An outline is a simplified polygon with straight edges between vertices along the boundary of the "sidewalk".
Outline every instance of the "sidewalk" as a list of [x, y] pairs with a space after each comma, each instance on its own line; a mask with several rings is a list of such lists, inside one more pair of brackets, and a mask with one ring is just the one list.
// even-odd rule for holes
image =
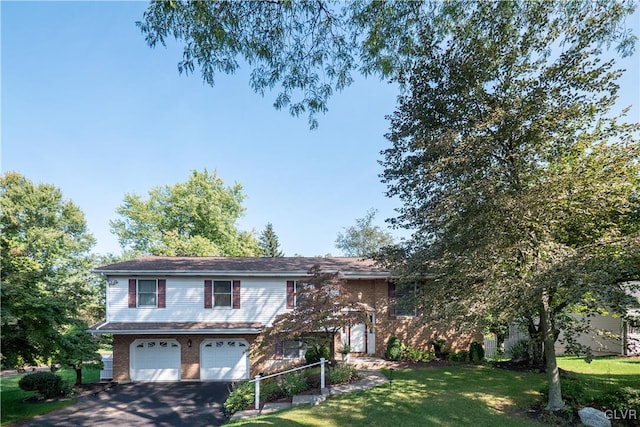
[[319, 404], [325, 400], [327, 396], [332, 396], [355, 391], [365, 390], [385, 384], [388, 380], [377, 367], [378, 363], [376, 359], [375, 363], [366, 363], [370, 361], [359, 361], [359, 363], [353, 363], [358, 367], [371, 366], [375, 369], [366, 369], [358, 368], [358, 374], [361, 378], [357, 382], [333, 386], [329, 388], [323, 389], [322, 394], [318, 395], [298, 395], [293, 397], [291, 403], [265, 403], [262, 410], [252, 410], [238, 411], [230, 417], [230, 420], [244, 419], [277, 411], [304, 404], [314, 406]]

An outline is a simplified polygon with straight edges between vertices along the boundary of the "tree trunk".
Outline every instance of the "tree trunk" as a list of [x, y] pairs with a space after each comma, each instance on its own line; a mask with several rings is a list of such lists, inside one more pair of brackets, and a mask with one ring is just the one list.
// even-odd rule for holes
[[76, 386], [80, 386], [82, 383], [82, 368], [81, 366], [75, 368], [76, 376], [76, 380], [75, 384]]
[[560, 379], [555, 352], [555, 333], [552, 320], [550, 317], [551, 310], [547, 295], [543, 293], [543, 301], [540, 313], [540, 331], [542, 335], [544, 346], [545, 365], [548, 381], [549, 392], [547, 405], [545, 409], [549, 411], [555, 411], [563, 409], [565, 405], [562, 398]]

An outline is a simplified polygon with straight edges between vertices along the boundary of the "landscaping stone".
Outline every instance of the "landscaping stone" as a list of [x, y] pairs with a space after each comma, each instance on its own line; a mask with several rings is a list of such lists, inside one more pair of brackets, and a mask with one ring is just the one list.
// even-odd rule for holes
[[578, 411], [579, 416], [581, 421], [585, 426], [590, 427], [611, 427], [611, 420], [607, 417], [605, 413], [601, 411], [590, 407], [586, 407]]
[[325, 396], [319, 395], [297, 395], [292, 398], [292, 406], [296, 406], [304, 404], [308, 404], [312, 406], [315, 406], [325, 400]]

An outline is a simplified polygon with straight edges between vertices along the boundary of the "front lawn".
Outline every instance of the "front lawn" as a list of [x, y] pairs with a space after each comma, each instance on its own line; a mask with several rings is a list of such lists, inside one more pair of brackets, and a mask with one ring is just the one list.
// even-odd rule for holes
[[300, 407], [254, 419], [238, 422], [233, 425], [324, 426], [362, 425], [373, 426], [423, 426], [427, 425], [454, 426], [534, 426], [538, 424], [527, 418], [526, 412], [529, 405], [539, 398], [539, 391], [544, 385], [545, 378], [542, 374], [494, 369], [487, 366], [454, 365], [441, 368], [434, 367], [394, 370], [392, 387], [388, 385], [365, 391], [345, 394], [330, 398], [317, 407]]
[[[363, 425], [377, 426], [541, 426], [527, 414], [532, 406], [541, 401], [540, 391], [546, 387], [546, 375], [532, 372], [519, 372], [482, 365], [452, 365], [448, 367], [431, 367], [397, 370], [393, 372], [393, 384], [365, 391], [336, 396], [315, 407], [299, 407], [252, 419], [236, 421], [232, 425], [323, 426]], [[622, 387], [640, 388], [640, 359], [608, 357], [597, 358], [589, 365], [582, 358], [559, 357], [559, 366], [584, 385], [594, 395]]]
[[[35, 392], [27, 392], [20, 389], [18, 385], [19, 379], [28, 374], [16, 375], [18, 376], [3, 377], [0, 382], [1, 425], [6, 425], [17, 422], [64, 407], [76, 401], [72, 399], [61, 401], [38, 403], [23, 403], [24, 400], [35, 395]], [[83, 371], [83, 383], [93, 383], [99, 381], [100, 369], [87, 369]], [[62, 369], [55, 372], [62, 377], [65, 382], [73, 384], [75, 381], [75, 371], [67, 369]]]

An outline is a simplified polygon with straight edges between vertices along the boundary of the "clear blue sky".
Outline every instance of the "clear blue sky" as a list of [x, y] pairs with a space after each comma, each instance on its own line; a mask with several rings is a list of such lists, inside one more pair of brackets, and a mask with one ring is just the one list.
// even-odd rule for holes
[[[141, 19], [147, 2], [0, 2], [2, 18], [2, 172], [17, 171], [34, 182], [53, 184], [84, 211], [90, 230], [97, 240], [96, 253], [119, 253], [120, 248], [108, 225], [127, 192], [146, 196], [151, 187], [187, 181], [191, 170], [214, 169], [227, 184], [238, 182], [244, 187], [246, 215], [239, 221], [239, 228], [259, 232], [271, 221], [286, 255], [341, 255], [334, 245], [337, 234], [372, 208], [379, 209], [377, 224], [384, 227], [383, 219], [392, 217], [399, 201], [384, 197], [385, 186], [379, 181], [381, 152], [388, 144], [383, 135], [389, 128], [384, 116], [393, 112], [397, 93], [395, 88], [375, 78], [358, 78], [353, 85], [331, 99], [328, 113], [320, 118], [320, 128], [310, 132], [306, 117], [294, 118], [271, 107], [276, 93], [261, 97], [250, 90], [246, 69], [232, 76], [219, 75], [214, 89], [204, 84], [199, 75], [179, 76], [176, 66], [182, 55], [179, 47], [149, 49], [134, 22]], [[628, 71], [622, 81], [620, 105], [634, 104], [630, 119], [640, 122], [640, 97], [639, 54], [621, 63]], [[637, 12], [628, 27], [640, 29]], [[398, 238], [408, 233], [391, 230]]]

